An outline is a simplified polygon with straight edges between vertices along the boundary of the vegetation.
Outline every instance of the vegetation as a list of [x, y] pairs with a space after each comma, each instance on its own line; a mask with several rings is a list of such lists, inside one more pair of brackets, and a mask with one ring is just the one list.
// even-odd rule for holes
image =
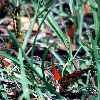
[[100, 41], [99, 43], [100, 35], [100, 0], [1, 0], [0, 3], [0, 99], [3, 100], [100, 100], [100, 59], [99, 55], [100, 51]]

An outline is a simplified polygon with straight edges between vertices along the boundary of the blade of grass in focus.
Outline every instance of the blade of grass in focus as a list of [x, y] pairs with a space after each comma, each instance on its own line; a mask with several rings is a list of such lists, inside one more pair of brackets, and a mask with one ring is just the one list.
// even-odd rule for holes
[[21, 70], [21, 76], [20, 83], [22, 84], [23, 96], [25, 99], [30, 100], [30, 95], [27, 81], [27, 76], [25, 72], [24, 63], [23, 64], [24, 57], [23, 57], [21, 49], [19, 49], [19, 53], [18, 58], [20, 64]]
[[99, 49], [97, 48], [99, 48], [98, 44], [100, 43], [99, 41], [100, 37], [100, 1], [98, 0], [97, 0], [98, 10], [97, 12], [96, 9], [93, 9], [93, 15], [94, 19], [95, 31], [96, 36], [94, 40], [92, 37], [92, 43], [94, 55], [96, 64], [97, 72], [98, 88], [98, 98], [96, 99], [100, 100], [100, 63], [99, 59], [100, 59], [99, 53]]
[[65, 33], [64, 34], [58, 25], [57, 25], [56, 21], [55, 21], [53, 16], [52, 15], [48, 15], [47, 22], [47, 23], [54, 32], [62, 42], [63, 43], [64, 43], [67, 48], [69, 44], [69, 40]]
[[4, 51], [0, 51], [0, 55], [5, 57], [9, 59], [17, 64], [19, 64], [19, 61], [14, 57]]

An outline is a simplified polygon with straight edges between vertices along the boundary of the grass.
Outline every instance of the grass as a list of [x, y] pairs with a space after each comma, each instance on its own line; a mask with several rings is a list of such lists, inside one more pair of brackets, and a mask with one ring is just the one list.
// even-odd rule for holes
[[[85, 2], [88, 2], [91, 8], [91, 13], [93, 14], [93, 18], [94, 24], [93, 23], [95, 34], [95, 38], [92, 37], [89, 33], [85, 33], [87, 36], [82, 42], [81, 37], [83, 37], [83, 33], [84, 15], [84, 7], [85, 1], [78, 0], [79, 1], [70, 0], [69, 2], [69, 6], [71, 11], [70, 15], [68, 11], [63, 11], [63, 6], [60, 1], [59, 3], [60, 7], [59, 9], [62, 14], [54, 15], [52, 13], [55, 7], [55, 5], [56, 1], [52, 0], [47, 0], [49, 1], [43, 0], [44, 1], [38, 0], [39, 1], [33, 0], [28, 1], [26, 0], [20, 0], [20, 2], [15, 3], [15, 1], [11, 0], [10, 1], [14, 6], [19, 5], [24, 6], [28, 2], [32, 4], [32, 11], [34, 11], [34, 13], [32, 17], [29, 16], [31, 14], [25, 14], [30, 17], [30, 22], [29, 29], [25, 32], [22, 33], [25, 35], [24, 40], [22, 45], [21, 45], [16, 36], [16, 32], [15, 32], [8, 30], [9, 38], [8, 40], [11, 40], [14, 44], [15, 50], [17, 53], [16, 57], [10, 54], [12, 53], [8, 53], [6, 49], [5, 52], [2, 48], [0, 51], [0, 56], [10, 59], [13, 64], [10, 68], [6, 68], [8, 67], [4, 65], [0, 69], [0, 76], [2, 80], [5, 80], [4, 73], [7, 73], [6, 78], [8, 82], [11, 81], [16, 81], [15, 85], [20, 87], [20, 91], [19, 98], [21, 99], [32, 100], [29, 98], [35, 98], [38, 100], [45, 100], [45, 98], [50, 98], [57, 97], [57, 100], [66, 100], [65, 98], [73, 98], [73, 94], [71, 97], [69, 97], [68, 93], [68, 89], [74, 91], [74, 88], [77, 89], [77, 92], [75, 95], [78, 93], [82, 93], [81, 98], [82, 100], [86, 100], [86, 96], [91, 99], [96, 100], [100, 100], [100, 71], [99, 64], [100, 66], [99, 51], [99, 42], [100, 34], [99, 36], [100, 30], [99, 31], [100, 24], [100, 20], [99, 22], [100, 16], [100, 11], [99, 7], [100, 3], [99, 0], [95, 1], [93, 0], [89, 0]], [[42, 57], [40, 61], [34, 59], [38, 39], [37, 39], [40, 33], [43, 32], [43, 27], [44, 27], [47, 25], [50, 30], [52, 34], [49, 38], [53, 36], [57, 36], [56, 38], [60, 41], [65, 48], [64, 51], [68, 53], [68, 55], [63, 55], [66, 57], [62, 57], [63, 54], [58, 54], [56, 51], [59, 49], [54, 46], [59, 44], [55, 43], [51, 43], [46, 44], [43, 39], [43, 44], [45, 48]], [[72, 47], [73, 43], [70, 37], [66, 34], [68, 30], [66, 25], [65, 31], [62, 30], [61, 25], [59, 25], [59, 19], [64, 17], [63, 14], [64, 13], [69, 16], [65, 19], [63, 21], [67, 20], [71, 18], [75, 24], [74, 41], [76, 41], [75, 37], [78, 36], [77, 40], [78, 38], [79, 45], [76, 46], [76, 51], [74, 55], [73, 56], [73, 51], [74, 51]], [[53, 68], [52, 67], [53, 62], [56, 66], [58, 64], [63, 67], [58, 68], [61, 70], [62, 77], [63, 75], [62, 80], [65, 81], [66, 79], [66, 75], [70, 76], [69, 77], [70, 85], [69, 84], [67, 88], [60, 87], [64, 90], [60, 90], [60, 92], [57, 91], [57, 84], [61, 85], [58, 80], [55, 80], [55, 79], [50, 71], [49, 67]], [[0, 84], [0, 93], [5, 100], [10, 100], [8, 95], [7, 88], [4, 84]], [[34, 24], [38, 23], [39, 27], [37, 32], [36, 32], [35, 36], [32, 36]], [[85, 59], [84, 56], [77, 56], [82, 48], [86, 50]], [[83, 44], [88, 36], [90, 37], [90, 42], [89, 47], [85, 44]], [[97, 87], [94, 89], [97, 90], [97, 95], [91, 95], [91, 92], [88, 91], [89, 88], [93, 93], [95, 91], [91, 89], [95, 88], [93, 87]], [[87, 72], [82, 72], [82, 69], [88, 69], [88, 66], [93, 66], [93, 69], [89, 69], [89, 71]], [[49, 51], [52, 56], [50, 61], [45, 60], [47, 58]], [[30, 38], [31, 37], [36, 39], [32, 40], [31, 47], [28, 46]], [[27, 55], [27, 49], [29, 50], [30, 48], [31, 56]], [[45, 73], [46, 69], [48, 71], [48, 75], [47, 77]], [[86, 82], [83, 82], [86, 80], [82, 78], [83, 75], [86, 79], [87, 78]], [[79, 72], [81, 77], [77, 78], [79, 74]], [[94, 68], [98, 69], [96, 70], [98, 71], [94, 71]], [[68, 85], [64, 82], [64, 86]], [[62, 92], [64, 91], [65, 93], [63, 96]], [[1, 65], [4, 62], [0, 61]], [[23, 17], [19, 15], [18, 15], [18, 17]], [[75, 77], [75, 79], [74, 79], [70, 77]], [[2, 22], [2, 18], [0, 22]], [[92, 34], [92, 32], [90, 32], [90, 34]], [[58, 73], [56, 70], [56, 74]], [[79, 61], [76, 63], [74, 62]], [[67, 2], [67, 0], [64, 1]], [[89, 61], [88, 59], [89, 56]]]

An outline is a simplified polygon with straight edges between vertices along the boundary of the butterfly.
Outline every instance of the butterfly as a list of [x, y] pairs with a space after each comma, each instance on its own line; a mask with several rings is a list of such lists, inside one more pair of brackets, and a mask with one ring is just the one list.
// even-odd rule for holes
[[51, 73], [53, 74], [54, 80], [58, 80], [57, 81], [61, 80], [62, 77], [61, 74], [60, 70], [57, 68], [55, 64], [52, 64]]

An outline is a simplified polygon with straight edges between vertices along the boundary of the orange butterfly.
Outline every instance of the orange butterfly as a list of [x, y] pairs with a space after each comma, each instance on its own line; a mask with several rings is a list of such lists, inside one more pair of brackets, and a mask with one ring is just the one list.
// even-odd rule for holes
[[54, 79], [58, 81], [62, 78], [61, 73], [59, 69], [55, 67], [55, 64], [52, 64], [51, 72], [53, 75]]

